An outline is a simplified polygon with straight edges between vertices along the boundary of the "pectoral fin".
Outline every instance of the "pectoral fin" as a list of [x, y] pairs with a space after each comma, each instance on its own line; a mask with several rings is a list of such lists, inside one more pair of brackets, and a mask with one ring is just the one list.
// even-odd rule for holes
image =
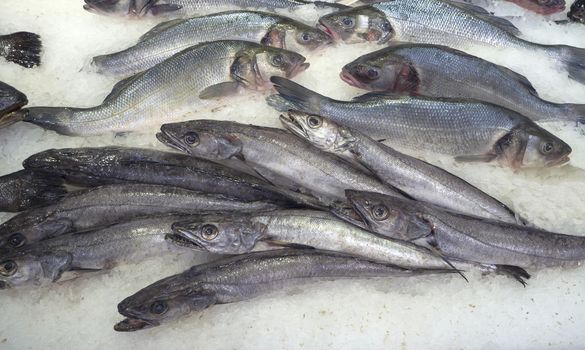
[[486, 154], [482, 155], [473, 155], [457, 156], [453, 158], [458, 162], [490, 162], [496, 159], [496, 155], [492, 154]]
[[204, 100], [213, 99], [219, 98], [232, 95], [238, 93], [240, 84], [236, 82], [224, 82], [214, 85], [210, 86], [206, 88], [199, 94], [199, 98]]
[[71, 266], [72, 258], [70, 254], [65, 252], [60, 251], [51, 254], [47, 254], [40, 257], [39, 259], [43, 270], [44, 276], [54, 282], [60, 279], [63, 272], [69, 270]]

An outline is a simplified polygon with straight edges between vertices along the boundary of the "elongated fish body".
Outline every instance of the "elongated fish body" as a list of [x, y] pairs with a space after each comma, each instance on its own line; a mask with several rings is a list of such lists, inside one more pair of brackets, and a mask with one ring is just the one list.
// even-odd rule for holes
[[453, 156], [462, 161], [490, 161], [497, 160], [503, 165], [514, 168], [551, 166], [567, 163], [571, 149], [568, 145], [527, 118], [513, 111], [492, 104], [470, 100], [443, 99], [409, 96], [390, 96], [375, 94], [367, 94], [350, 101], [338, 101], [321, 95], [289, 80], [273, 76], [272, 80], [279, 94], [268, 97], [268, 103], [280, 111], [296, 110], [329, 118], [338, 124], [358, 130], [373, 138], [386, 140], [391, 145], [415, 150], [423, 147], [434, 152]]
[[110, 269], [120, 264], [137, 263], [147, 258], [179, 250], [164, 240], [165, 236], [171, 232], [172, 223], [178, 220], [185, 219], [187, 216], [166, 216], [138, 219], [90, 231], [65, 235], [32, 244], [0, 257], [0, 265], [6, 266], [6, 262], [12, 262], [16, 267], [16, 272], [12, 275], [3, 274], [0, 278], [4, 288], [19, 287], [35, 287], [58, 281], [66, 271], [84, 270], [93, 271]]
[[58, 176], [49, 173], [22, 170], [17, 172], [0, 177], [0, 211], [17, 212], [36, 207], [53, 204], [65, 196], [67, 192], [63, 185], [63, 180]]
[[262, 200], [283, 203], [288, 201], [273, 186], [264, 181], [243, 172], [229, 168], [219, 164], [177, 153], [165, 152], [147, 149], [119, 147], [54, 149], [38, 153], [26, 159], [22, 164], [26, 169], [37, 170], [42, 170], [63, 176], [70, 182], [85, 186], [95, 186], [122, 183], [138, 183], [173, 186], [201, 192], [223, 194], [243, 202]]
[[[379, 195], [374, 193], [369, 194], [349, 192], [348, 197], [374, 232], [396, 232], [398, 228], [403, 233], [402, 237], [411, 240], [423, 240], [433, 245], [448, 258], [460, 259], [491, 264], [512, 265], [526, 268], [552, 266], [567, 266], [580, 264], [585, 258], [585, 237], [568, 235], [550, 232], [534, 228], [444, 211], [437, 207], [425, 203]], [[391, 211], [394, 215], [376, 219], [374, 212], [382, 210]]]
[[15, 248], [33, 242], [75, 231], [80, 231], [111, 224], [137, 217], [174, 213], [181, 214], [194, 214], [217, 211], [249, 211], [275, 209], [276, 205], [262, 201], [252, 202], [241, 202], [231, 197], [215, 194], [207, 194], [174, 187], [153, 185], [135, 184], [124, 184], [98, 187], [93, 189], [72, 193], [60, 202], [53, 205], [24, 212], [14, 217], [0, 225], [0, 248]]
[[231, 11], [211, 15], [167, 22], [158, 25], [141, 37], [137, 44], [125, 50], [115, 53], [94, 57], [93, 63], [101, 73], [125, 76], [129, 76], [143, 71], [165, 60], [174, 54], [197, 44], [204, 42], [229, 39], [234, 40], [244, 40], [297, 51], [310, 51], [333, 43], [327, 34], [317, 29], [285, 17], [267, 13], [248, 11]]
[[[225, 121], [202, 120], [162, 125], [159, 140], [188, 154], [199, 157], [218, 160], [234, 158], [241, 159], [261, 176], [276, 185], [316, 197], [326, 205], [330, 205], [337, 201], [345, 201], [345, 188], [369, 188], [375, 191], [395, 195], [399, 195], [396, 191], [352, 166], [341, 159], [321, 151], [313, 147], [285, 131], [280, 129], [261, 127]], [[221, 149], [217, 151], [212, 148], [219, 146], [227, 148], [226, 152]], [[193, 139], [198, 139], [197, 143], [189, 143]]]
[[341, 75], [344, 80], [354, 86], [374, 91], [385, 91], [402, 94], [416, 94], [432, 97], [471, 99], [488, 102], [517, 112], [535, 121], [574, 121], [585, 116], [585, 105], [565, 104], [558, 104], [541, 99], [531, 83], [524, 77], [506, 68], [448, 47], [425, 44], [398, 44], [364, 56], [345, 66]]
[[340, 126], [325, 118], [296, 112], [289, 112], [289, 118], [281, 117], [284, 126], [290, 131], [321, 149], [328, 152], [342, 156], [348, 154], [353, 159], [358, 161], [385, 183], [402, 191], [417, 200], [429, 202], [450, 210], [476, 216], [516, 223], [517, 219], [515, 214], [502, 203], [460, 178], [436, 166], [404, 154], [369, 137], [357, 131]]
[[392, 265], [327, 251], [294, 249], [259, 252], [221, 259], [207, 264], [196, 266], [180, 274], [174, 275], [154, 283], [122, 301], [118, 306], [119, 312], [127, 318], [113, 328], [118, 331], [134, 331], [161, 325], [193, 312], [197, 312], [214, 305], [237, 302], [253, 298], [274, 290], [301, 283], [315, 282], [324, 278], [355, 278], [405, 276], [413, 276], [426, 273], [440, 273], [440, 270], [406, 270]]
[[[175, 119], [185, 114], [187, 108], [199, 108], [209, 105], [209, 97], [202, 99], [202, 94], [207, 88], [218, 86], [218, 91], [214, 91], [213, 97], [220, 97], [219, 93], [225, 92], [226, 84], [230, 94], [236, 93], [238, 88], [245, 86], [236, 80], [239, 74], [247, 74], [246, 79], [249, 88], [259, 88], [266, 87], [259, 72], [255, 71], [258, 67], [267, 68], [266, 64], [255, 64], [258, 58], [271, 61], [276, 56], [280, 57], [279, 65], [286, 65], [287, 75], [294, 75], [305, 68], [304, 57], [287, 51], [242, 41], [219, 41], [202, 44], [185, 50], [144, 72], [119, 82], [101, 105], [89, 108], [35, 107], [24, 110], [22, 118], [26, 121], [63, 134], [81, 136], [102, 134], [110, 132], [118, 133], [139, 130]], [[269, 74], [278, 74], [278, 69], [269, 69]]]
[[520, 31], [507, 20], [492, 15], [481, 7], [456, 1], [444, 0], [395, 0], [344, 10], [324, 16], [320, 19], [320, 23], [332, 35], [347, 42], [364, 41], [373, 41], [386, 44], [389, 40], [396, 41], [442, 45], [465, 51], [474, 46], [480, 46], [488, 48], [507, 48], [532, 52], [539, 52], [562, 64], [572, 79], [585, 83], [585, 49], [562, 45], [547, 46], [526, 41], [518, 37]]

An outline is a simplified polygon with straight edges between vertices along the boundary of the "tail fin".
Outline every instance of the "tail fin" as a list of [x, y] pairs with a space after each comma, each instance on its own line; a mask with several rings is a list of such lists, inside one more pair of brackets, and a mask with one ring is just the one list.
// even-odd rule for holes
[[280, 112], [286, 112], [292, 109], [307, 113], [320, 114], [321, 106], [321, 102], [328, 98], [304, 87], [288, 79], [280, 77], [272, 76], [271, 81], [279, 94], [270, 96], [267, 99], [268, 104]]
[[28, 183], [31, 185], [28, 189], [33, 196], [32, 200], [31, 207], [37, 207], [52, 204], [60, 200], [68, 193], [64, 186], [62, 178], [58, 175], [41, 172], [32, 172]]
[[585, 104], [563, 104], [562, 107], [565, 112], [565, 116], [561, 119], [577, 123], [578, 124], [585, 124]]
[[27, 68], [31, 68], [35, 66], [39, 66], [41, 62], [40, 54], [42, 49], [42, 43], [39, 35], [27, 32], [19, 32], [8, 35], [2, 37], [3, 41], [8, 41], [10, 47], [5, 51], [4, 56], [8, 61], [13, 62]]
[[585, 84], [585, 49], [564, 45], [557, 45], [555, 46], [550, 46], [548, 49], [553, 51], [551, 51], [552, 56], [558, 60], [561, 61], [568, 73], [570, 78], [581, 83]]

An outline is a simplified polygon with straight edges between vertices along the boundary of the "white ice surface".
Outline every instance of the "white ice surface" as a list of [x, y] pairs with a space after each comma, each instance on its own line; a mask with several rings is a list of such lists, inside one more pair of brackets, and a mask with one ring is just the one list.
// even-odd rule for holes
[[[217, 306], [177, 322], [146, 331], [127, 334], [113, 332], [112, 325], [121, 319], [116, 310], [118, 301], [158, 279], [181, 271], [196, 262], [205, 261], [206, 255], [168, 256], [36, 290], [2, 291], [0, 308], [0, 349], [192, 349], [323, 349], [410, 349], [433, 348], [440, 349], [549, 348], [554, 349], [585, 348], [585, 275], [583, 268], [534, 271], [527, 289], [504, 278], [472, 276], [470, 284], [456, 277], [330, 281], [284, 291], [239, 304]], [[82, 10], [82, 0], [1, 0], [0, 4], [1, 34], [27, 30], [41, 34], [45, 46], [42, 68], [28, 70], [0, 61], [0, 79], [27, 93], [31, 105], [91, 106], [100, 103], [115, 81], [87, 71], [86, 67], [92, 56], [125, 48], [152, 26], [154, 22], [114, 19], [92, 15]], [[425, 154], [425, 159], [442, 166], [492, 194], [538, 225], [559, 232], [582, 235], [585, 221], [585, 137], [572, 125], [543, 125], [574, 147], [571, 164], [562, 168], [514, 172], [494, 166], [454, 164], [450, 159]], [[123, 137], [75, 138], [63, 137], [28, 124], [18, 124], [0, 131], [0, 176], [19, 169], [21, 161], [33, 153], [49, 148], [92, 146], [116, 144], [158, 147], [153, 133]], [[544, 97], [561, 102], [585, 103], [585, 86], [570, 81], [554, 66], [530, 53], [517, 53], [478, 51], [474, 52], [526, 74]], [[343, 64], [374, 48], [363, 45], [341, 46], [309, 58], [313, 66], [296, 80], [332, 97], [347, 98], [360, 93], [342, 82], [337, 76]], [[262, 95], [248, 95], [223, 101], [213, 112], [205, 111], [188, 117], [227, 119], [256, 124], [278, 126], [277, 113], [265, 106]], [[585, 25], [556, 26], [534, 15], [512, 19], [530, 40], [547, 44], [562, 43], [585, 47]], [[511, 4], [503, 3], [495, 7], [498, 13], [514, 16], [526, 14]]]

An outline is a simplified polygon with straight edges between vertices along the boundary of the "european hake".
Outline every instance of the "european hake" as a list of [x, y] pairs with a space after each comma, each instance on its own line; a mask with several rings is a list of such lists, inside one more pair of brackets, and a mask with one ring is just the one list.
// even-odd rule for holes
[[137, 44], [122, 51], [106, 55], [94, 57], [92, 63], [101, 73], [124, 76], [129, 76], [143, 71], [163, 61], [176, 53], [202, 42], [222, 40], [246, 40], [297, 52], [308, 52], [328, 46], [333, 42], [326, 33], [318, 29], [288, 18], [274, 14], [250, 11], [230, 11], [206, 16], [175, 20], [159, 24], [140, 38]]
[[385, 183], [404, 192], [414, 199], [435, 204], [447, 209], [471, 215], [515, 223], [518, 217], [505, 205], [464, 180], [436, 166], [397, 151], [355, 130], [340, 126], [328, 119], [318, 116], [297, 112], [290, 111], [287, 116], [281, 116], [282, 124], [291, 132], [324, 151], [341, 156], [347, 156], [363, 165]]
[[15, 63], [26, 68], [32, 68], [41, 64], [41, 58], [42, 44], [40, 36], [34, 33], [26, 32], [19, 32], [6, 35], [0, 35], [0, 57], [4, 57], [7, 61]]
[[2, 122], [2, 116], [9, 113], [17, 110], [26, 105], [28, 102], [26, 95], [19, 91], [13, 87], [0, 81], [0, 125]]
[[67, 192], [63, 184], [63, 180], [60, 176], [40, 171], [21, 170], [17, 172], [0, 177], [0, 211], [11, 212], [17, 212], [36, 207], [45, 206], [59, 201]]
[[564, 45], [545, 45], [533, 43], [519, 38], [520, 32], [514, 25], [505, 19], [494, 16], [480, 6], [449, 0], [395, 0], [339, 11], [323, 16], [319, 21], [322, 27], [335, 38], [347, 42], [375, 42], [383, 45], [391, 41], [397, 41], [443, 45], [464, 51], [476, 46], [520, 50], [524, 52], [540, 53], [561, 64], [568, 73], [570, 78], [585, 84], [585, 49]]
[[13, 118], [29, 122], [64, 135], [79, 136], [129, 132], [143, 129], [179, 118], [189, 111], [210, 105], [211, 100], [236, 94], [243, 90], [259, 90], [272, 88], [268, 77], [281, 75], [292, 77], [309, 67], [302, 55], [281, 49], [243, 41], [217, 41], [197, 45], [174, 55], [165, 61], [143, 72], [117, 83], [101, 105], [88, 108], [50, 107], [32, 107], [13, 113]]
[[180, 274], [168, 277], [152, 284], [118, 303], [118, 312], [127, 318], [113, 326], [116, 331], [134, 331], [154, 327], [202, 310], [217, 304], [232, 303], [250, 299], [288, 286], [317, 281], [324, 278], [358, 278], [404, 276], [414, 276], [431, 273], [450, 273], [454, 270], [410, 270], [383, 263], [327, 251], [295, 249], [268, 251], [230, 257], [193, 267]]
[[242, 202], [232, 197], [216, 194], [207, 194], [174, 187], [142, 184], [123, 184], [98, 187], [83, 191], [74, 192], [56, 204], [23, 212], [0, 225], [0, 249], [14, 249], [37, 241], [71, 232], [80, 231], [124, 221], [137, 217], [165, 214], [193, 214], [208, 213], [218, 211], [241, 211], [250, 212], [258, 210], [266, 210], [278, 208], [274, 204], [262, 201], [250, 202]]
[[517, 112], [535, 121], [575, 121], [585, 119], [585, 104], [562, 104], [550, 102], [542, 99], [529, 81], [523, 76], [504, 67], [454, 49], [443, 46], [424, 44], [398, 44], [363, 56], [346, 65], [341, 72], [341, 78], [350, 85], [372, 91], [383, 91], [406, 95], [410, 94], [437, 97], [472, 99], [496, 104]]
[[272, 184], [315, 197], [327, 207], [338, 201], [345, 201], [345, 189], [369, 188], [373, 191], [395, 195], [399, 195], [396, 191], [352, 166], [341, 159], [321, 151], [283, 130], [236, 123], [227, 121], [197, 120], [180, 123], [164, 124], [158, 136], [159, 140], [171, 147], [193, 156], [211, 160], [239, 159]]
[[268, 98], [268, 103], [280, 111], [297, 110], [307, 113], [327, 117], [340, 124], [360, 131], [371, 137], [378, 139], [386, 139], [389, 145], [416, 150], [422, 148], [438, 153], [455, 156], [456, 160], [464, 162], [486, 162], [497, 161], [501, 164], [516, 169], [523, 167], [546, 167], [560, 165], [569, 162], [570, 146], [529, 119], [515, 112], [502, 107], [483, 102], [470, 100], [445, 99], [411, 96], [390, 96], [373, 93], [360, 96], [351, 101], [339, 101], [321, 95], [287, 79], [273, 76], [272, 80], [279, 95], [273, 95]]

